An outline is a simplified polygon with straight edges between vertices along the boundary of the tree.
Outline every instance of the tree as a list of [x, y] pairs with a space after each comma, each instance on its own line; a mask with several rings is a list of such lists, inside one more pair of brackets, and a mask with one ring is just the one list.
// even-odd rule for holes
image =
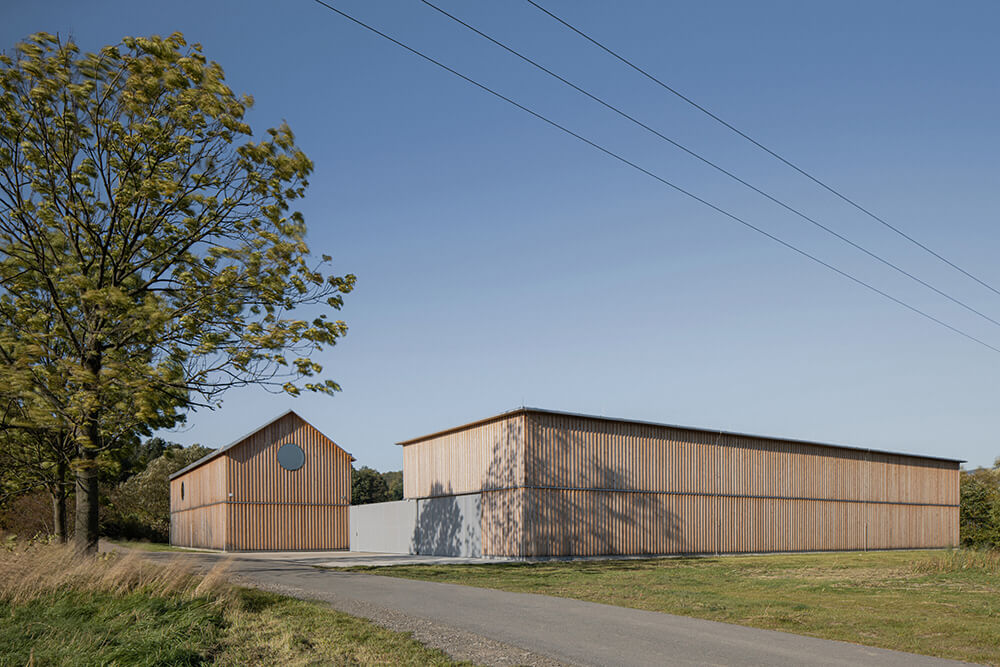
[[183, 449], [182, 445], [168, 441], [160, 437], [153, 437], [142, 440], [137, 440], [130, 446], [124, 447], [114, 453], [113, 459], [114, 469], [110, 471], [116, 484], [125, 482], [134, 475], [146, 470], [150, 463], [162, 456], [166, 451]]
[[[284, 123], [257, 142], [244, 118], [252, 98], [236, 96], [225, 84], [221, 66], [204, 58], [200, 44], [188, 47], [182, 35], [129, 39], [84, 55], [75, 44], [40, 32], [18, 46], [12, 56], [0, 55], [0, 383], [30, 400], [33, 419], [56, 422], [75, 437], [76, 543], [82, 549], [95, 550], [98, 536], [98, 458], [117, 452], [153, 430], [181, 422], [188, 407], [215, 406], [226, 389], [254, 384], [296, 395], [302, 390], [332, 393], [340, 388], [311, 357], [346, 333], [345, 322], [329, 319], [327, 309], [339, 309], [356, 278], [324, 273], [330, 257], [311, 261], [303, 216], [289, 207], [304, 194], [312, 165]], [[292, 316], [307, 308], [311, 319]]]
[[25, 495], [43, 491], [48, 494], [52, 504], [52, 532], [58, 541], [65, 542], [67, 538], [67, 499], [69, 492], [69, 468], [74, 452], [74, 440], [71, 434], [57, 426], [32, 423], [25, 419], [24, 406], [15, 399], [7, 395], [4, 408], [0, 416], [0, 509], [8, 502]]
[[403, 489], [403, 475], [402, 471], [389, 471], [381, 474], [386, 483], [388, 491], [387, 496], [387, 500], [393, 501], [398, 500], [402, 500], [404, 496]]
[[389, 500], [389, 490], [385, 480], [379, 472], [369, 467], [365, 466], [356, 470], [352, 468], [351, 491], [352, 489], [351, 504], [356, 505], [384, 502]]
[[960, 481], [960, 536], [963, 545], [976, 548], [991, 548], [1000, 549], [1000, 458], [992, 469], [980, 468], [970, 472], [962, 471]]

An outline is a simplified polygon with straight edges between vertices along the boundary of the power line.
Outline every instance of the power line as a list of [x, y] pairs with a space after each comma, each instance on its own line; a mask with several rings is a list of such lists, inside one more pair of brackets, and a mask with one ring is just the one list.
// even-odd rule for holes
[[918, 247], [982, 286], [1000, 296], [999, 290], [948, 259], [839, 191], [755, 139], [634, 63], [581, 30], [540, 5], [534, 0], [525, 0], [531, 5], [634, 70], [700, 111], [813, 182]]
[[348, 20], [461, 79], [607, 155], [746, 227], [850, 280], [855, 283], [961, 336], [993, 351], [1000, 353], [1000, 349], [925, 312], [836, 267], [800, 248], [780, 238], [656, 174], [601, 145], [579, 134], [456, 70], [322, 0], [313, 1]]
[[626, 112], [549, 69], [502, 42], [487, 34], [427, 0], [420, 0], [424, 4], [483, 38], [626, 119], [693, 157], [806, 221], [890, 268], [993, 324], [1000, 327], [1000, 322], [963, 301], [945, 292], [843, 235], [790, 205], [766, 192], [679, 142], [665, 135]]

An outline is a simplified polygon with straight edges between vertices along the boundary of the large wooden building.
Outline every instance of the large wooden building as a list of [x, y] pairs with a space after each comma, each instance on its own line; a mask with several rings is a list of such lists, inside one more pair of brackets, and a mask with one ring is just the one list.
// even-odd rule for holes
[[467, 497], [477, 498], [482, 555], [511, 557], [723, 553], [947, 547], [958, 545], [959, 460], [901, 454], [858, 448], [524, 408], [401, 443], [403, 447], [405, 497], [433, 502], [435, 523], [419, 529], [436, 538], [435, 553], [446, 553], [459, 532], [469, 523]]
[[347, 549], [349, 537], [350, 474], [353, 457], [295, 413], [289, 411], [242, 438], [213, 452], [174, 474], [170, 479], [170, 541], [171, 545], [229, 550], [282, 550]]

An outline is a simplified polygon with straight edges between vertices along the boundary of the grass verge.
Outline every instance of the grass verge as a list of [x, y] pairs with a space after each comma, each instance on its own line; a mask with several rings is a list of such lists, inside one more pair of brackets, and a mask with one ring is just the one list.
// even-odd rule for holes
[[325, 605], [228, 585], [221, 568], [198, 577], [178, 562], [158, 566], [135, 555], [105, 554], [99, 557], [78, 557], [69, 548], [38, 544], [16, 544], [0, 550], [0, 665], [261, 665], [359, 665], [392, 664], [455, 665], [443, 652], [425, 647], [406, 634], [384, 630], [367, 621], [332, 610]]
[[152, 552], [173, 552], [188, 553], [192, 552], [213, 553], [209, 550], [177, 547], [165, 543], [144, 541], [119, 539], [112, 539], [102, 538], [102, 542], [106, 542], [130, 550], [136, 550]]
[[960, 550], [951, 552], [929, 551], [806, 554], [665, 559], [480, 564], [472, 565], [422, 565], [367, 568], [372, 574], [454, 583], [511, 591], [544, 594], [689, 616], [980, 663], [1000, 664], [1000, 554]]

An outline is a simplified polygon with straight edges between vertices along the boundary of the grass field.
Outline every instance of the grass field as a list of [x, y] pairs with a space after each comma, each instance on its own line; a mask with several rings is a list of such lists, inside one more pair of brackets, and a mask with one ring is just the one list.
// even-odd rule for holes
[[80, 558], [69, 549], [48, 545], [8, 545], [0, 550], [0, 666], [12, 665], [379, 665], [392, 664], [455, 665], [443, 652], [426, 648], [405, 634], [390, 631], [322, 605], [226, 584], [221, 570], [197, 577], [180, 564], [154, 565], [134, 555], [105, 555], [98, 558]]
[[371, 568], [373, 574], [446, 582], [512, 591], [538, 593], [702, 618], [980, 663], [1000, 664], [1000, 554], [964, 551], [900, 551], [892, 552], [803, 554], [701, 558], [486, 564], [480, 565], [406, 566]]

